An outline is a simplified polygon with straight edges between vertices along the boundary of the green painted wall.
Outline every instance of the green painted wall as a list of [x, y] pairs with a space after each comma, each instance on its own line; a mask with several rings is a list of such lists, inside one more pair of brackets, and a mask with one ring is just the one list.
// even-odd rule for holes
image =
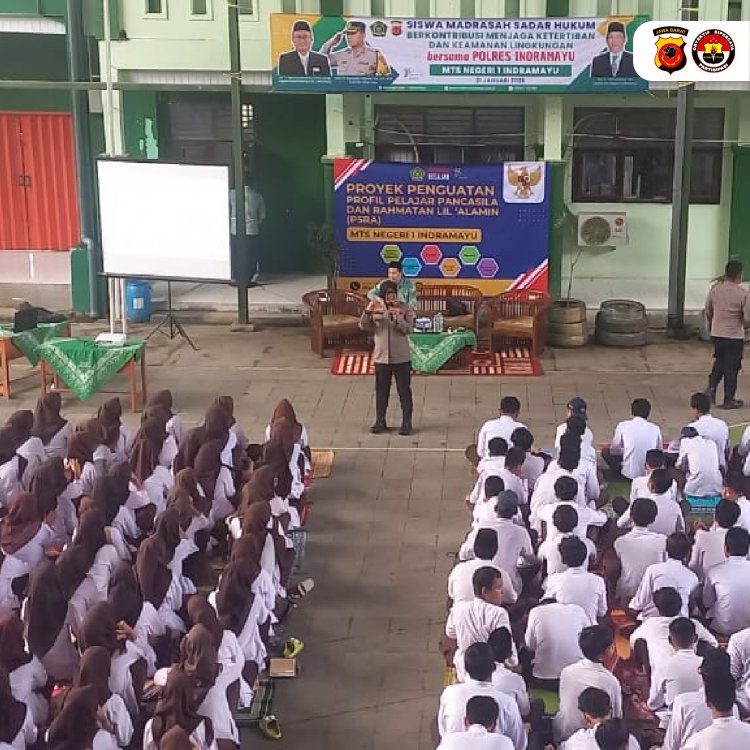
[[731, 208], [729, 231], [729, 258], [741, 260], [746, 268], [750, 268], [750, 205], [750, 146], [735, 147], [733, 159], [733, 174]]
[[125, 151], [130, 157], [154, 159], [159, 157], [158, 141], [157, 93], [149, 91], [124, 91], [122, 97], [122, 104], [124, 115], [123, 122]]
[[326, 152], [325, 115], [325, 96], [304, 95], [258, 94], [247, 96], [247, 100], [254, 105], [258, 181], [269, 211], [265, 227], [265, 266], [269, 271], [287, 273], [307, 273], [321, 271], [322, 265], [319, 260], [312, 256], [306, 242], [307, 228], [310, 223], [322, 223], [325, 219], [324, 180], [321, 158]]
[[65, 16], [66, 0], [0, 0], [0, 14], [27, 15], [37, 16], [36, 15], [61, 18]]
[[62, 35], [14, 34], [0, 34], [0, 78], [8, 80], [54, 80], [59, 81], [68, 79], [68, 70], [66, 52], [66, 37]]

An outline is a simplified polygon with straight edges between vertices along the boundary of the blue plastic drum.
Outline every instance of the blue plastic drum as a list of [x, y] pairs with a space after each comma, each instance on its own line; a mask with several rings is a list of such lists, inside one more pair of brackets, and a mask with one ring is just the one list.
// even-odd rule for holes
[[128, 280], [126, 284], [126, 294], [127, 316], [129, 321], [136, 323], [146, 323], [151, 320], [152, 310], [152, 293], [150, 283], [146, 281], [138, 280]]

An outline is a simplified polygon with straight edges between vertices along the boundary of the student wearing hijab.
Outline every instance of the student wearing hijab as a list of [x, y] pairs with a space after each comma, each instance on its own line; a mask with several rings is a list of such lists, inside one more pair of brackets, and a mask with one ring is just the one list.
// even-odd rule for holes
[[34, 723], [38, 726], [46, 724], [48, 713], [48, 703], [42, 692], [46, 687], [48, 675], [38, 658], [27, 651], [24, 636], [24, 626], [18, 615], [10, 610], [0, 610], [0, 663], [8, 670], [12, 694], [16, 699], [27, 705], [31, 712]]
[[183, 669], [171, 669], [160, 699], [157, 703], [153, 718], [146, 724], [144, 733], [143, 750], [158, 750], [162, 739], [172, 727], [179, 726], [187, 733], [196, 750], [212, 750], [216, 749], [211, 722], [197, 713], [197, 707], [194, 682]]
[[73, 426], [65, 419], [60, 414], [62, 403], [61, 394], [55, 390], [41, 397], [37, 403], [32, 430], [32, 435], [40, 439], [44, 446], [45, 453], [47, 458], [56, 457], [65, 458], [68, 440], [73, 431]]
[[85, 495], [92, 495], [96, 479], [107, 469], [106, 465], [96, 467], [94, 455], [100, 444], [93, 430], [86, 429], [74, 432], [68, 441], [66, 466], [71, 482], [71, 494], [75, 499]]
[[77, 526], [78, 521], [76, 508], [71, 497], [70, 485], [62, 457], [53, 457], [46, 460], [35, 472], [30, 482], [30, 491], [36, 498], [41, 511], [46, 515], [54, 511], [54, 522], [49, 524], [53, 532], [53, 539], [49, 542], [51, 546], [61, 548], [70, 542]]
[[[109, 683], [111, 667], [111, 658], [106, 649], [98, 646], [91, 646], [83, 654], [73, 681], [73, 689], [91, 686], [96, 690], [98, 714], [103, 730], [110, 734], [116, 747], [125, 748], [130, 744], [133, 736], [133, 724], [129, 713], [122, 698], [110, 690]], [[65, 705], [65, 700], [63, 700], [63, 710]]]
[[[282, 450], [292, 476], [292, 485], [289, 493], [294, 500], [299, 500], [304, 492], [305, 459], [300, 446], [294, 439], [294, 424], [289, 420], [283, 417], [274, 422], [271, 426], [270, 437], [266, 447], [280, 446]], [[271, 463], [268, 459], [268, 449], [264, 453], [266, 463]]]
[[225, 446], [230, 441], [229, 433], [232, 418], [227, 412], [226, 408], [214, 403], [207, 411], [202, 425], [188, 431], [180, 445], [178, 454], [173, 462], [173, 470], [175, 474], [185, 468], [193, 468], [195, 461], [195, 457], [203, 444], [212, 440], [221, 440]]
[[29, 410], [20, 410], [13, 413], [6, 421], [2, 429], [0, 429], [0, 466], [8, 461], [13, 457], [20, 446], [28, 440], [31, 435], [34, 421], [34, 414]]
[[29, 493], [19, 493], [12, 500], [8, 514], [0, 523], [0, 550], [4, 556], [0, 568], [0, 607], [4, 608], [17, 609], [20, 605], [19, 597], [25, 588], [26, 577], [41, 563], [53, 537], [53, 532], [47, 521], [54, 522], [54, 511], [45, 517], [41, 511], [35, 496]]
[[0, 467], [0, 505], [7, 505], [11, 499], [16, 493], [29, 490], [32, 477], [38, 468], [46, 458], [43, 444], [39, 438], [31, 436], [16, 449], [14, 456]]
[[97, 714], [97, 697], [96, 688], [89, 686], [71, 688], [66, 695], [64, 706], [49, 728], [47, 735], [47, 750], [116, 750], [116, 746], [105, 736], [99, 737], [100, 731]]
[[222, 456], [222, 462], [241, 468], [236, 462], [231, 462], [236, 450], [238, 454], [244, 455], [248, 446], [248, 440], [244, 431], [237, 421], [234, 414], [234, 401], [232, 397], [228, 395], [216, 397], [215, 404], [225, 410], [228, 416], [230, 435]]
[[0, 662], [0, 747], [16, 750], [24, 750], [33, 748], [37, 739], [37, 730], [30, 709], [22, 702], [16, 699], [12, 693], [8, 669]]
[[143, 484], [154, 472], [158, 466], [168, 472], [177, 453], [177, 448], [173, 438], [170, 443], [166, 427], [166, 422], [158, 417], [150, 417], [143, 422], [133, 442], [130, 454], [130, 466], [135, 477]]
[[181, 445], [183, 434], [183, 429], [181, 417], [173, 412], [173, 397], [171, 391], [167, 389], [163, 389], [152, 395], [149, 400], [147, 406], [147, 410], [152, 407], [157, 407], [161, 408], [167, 417], [166, 427], [167, 431], [174, 439], [177, 446]]
[[279, 597], [286, 598], [286, 586], [290, 574], [294, 556], [294, 549], [287, 546], [288, 539], [279, 528], [277, 522], [272, 520], [271, 507], [269, 503], [256, 503], [247, 510], [242, 520], [242, 534], [255, 536], [262, 546], [261, 567], [269, 573], [273, 582]]
[[118, 396], [104, 402], [98, 411], [96, 416], [102, 428], [103, 443], [111, 452], [115, 461], [127, 461], [132, 440], [132, 435], [128, 427], [122, 423], [122, 405]]
[[284, 398], [276, 405], [265, 433], [265, 440], [269, 442], [271, 435], [271, 430], [272, 426], [278, 419], [285, 418], [294, 426], [294, 440], [303, 449], [309, 448], [309, 440], [307, 431], [303, 423], [299, 422], [294, 409], [291, 403], [288, 399]]
[[[256, 535], [246, 535], [235, 541], [232, 547], [230, 561], [239, 561], [247, 565], [252, 573], [253, 581], [251, 588], [252, 593], [261, 597], [267, 610], [273, 614], [276, 604], [276, 589], [271, 576], [261, 565], [264, 544]], [[276, 622], [275, 615], [271, 614], [272, 623]]]
[[[124, 541], [133, 550], [143, 533], [137, 524], [135, 511], [126, 506], [131, 497], [130, 480], [130, 467], [128, 463], [123, 462], [115, 465], [108, 475], [99, 478], [94, 487], [92, 496], [97, 507], [101, 509], [104, 515], [106, 525], [116, 530]], [[119, 552], [121, 547], [116, 543]]]
[[187, 468], [180, 471], [175, 474], [173, 488], [183, 490], [189, 494], [192, 500], [194, 507], [203, 515], [208, 517], [211, 507], [211, 499], [206, 497], [197, 480], [194, 469]]
[[197, 453], [194, 466], [196, 478], [206, 497], [211, 499], [211, 510], [208, 518], [213, 524], [217, 524], [233, 513], [235, 509], [231, 500], [235, 495], [235, 485], [230, 469], [222, 463], [222, 448], [220, 439], [204, 443]]
[[158, 745], [158, 750], [194, 750], [194, 745], [191, 741], [189, 735], [179, 725], [175, 725], [163, 735]]
[[27, 632], [27, 640], [30, 652], [39, 659], [50, 677], [59, 682], [71, 681], [78, 664], [79, 656], [71, 640], [68, 613], [68, 604], [58, 580], [56, 567], [52, 562], [44, 561], [31, 574], [29, 584], [29, 595], [25, 605], [24, 616]]
[[248, 481], [244, 484], [240, 493], [240, 502], [236, 513], [226, 522], [232, 538], [236, 540], [242, 536], [242, 519], [249, 507], [255, 503], [262, 502], [270, 503], [273, 515], [280, 518], [290, 511], [288, 502], [277, 495], [277, 477], [274, 467], [266, 464], [255, 469]]

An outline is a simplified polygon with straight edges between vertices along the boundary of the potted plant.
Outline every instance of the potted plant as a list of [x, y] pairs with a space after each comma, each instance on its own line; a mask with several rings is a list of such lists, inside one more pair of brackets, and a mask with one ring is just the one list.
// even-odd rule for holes
[[320, 258], [326, 271], [328, 291], [335, 290], [340, 267], [340, 245], [334, 229], [330, 224], [311, 224], [308, 228], [307, 242], [312, 251]]

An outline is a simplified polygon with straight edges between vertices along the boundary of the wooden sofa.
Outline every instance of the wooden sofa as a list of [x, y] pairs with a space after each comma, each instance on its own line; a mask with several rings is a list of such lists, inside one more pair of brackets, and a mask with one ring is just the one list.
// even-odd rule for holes
[[370, 335], [359, 328], [359, 320], [367, 304], [367, 298], [349, 291], [320, 289], [306, 293], [302, 299], [310, 313], [310, 334], [312, 351], [324, 357], [326, 346], [334, 347], [367, 343]]
[[[483, 300], [483, 294], [477, 289], [467, 285], [430, 285], [417, 283], [417, 308], [416, 313], [417, 317], [431, 317], [440, 311], [444, 317], [444, 329], [453, 328], [463, 328], [470, 329], [479, 335], [479, 313]], [[465, 309], [465, 313], [458, 315], [448, 315], [449, 302]]]
[[544, 351], [546, 323], [546, 311], [551, 302], [550, 296], [543, 291], [520, 289], [503, 293], [487, 301], [487, 321], [491, 351], [495, 352], [507, 347], [518, 346], [520, 342], [530, 344], [532, 356], [538, 356]]

